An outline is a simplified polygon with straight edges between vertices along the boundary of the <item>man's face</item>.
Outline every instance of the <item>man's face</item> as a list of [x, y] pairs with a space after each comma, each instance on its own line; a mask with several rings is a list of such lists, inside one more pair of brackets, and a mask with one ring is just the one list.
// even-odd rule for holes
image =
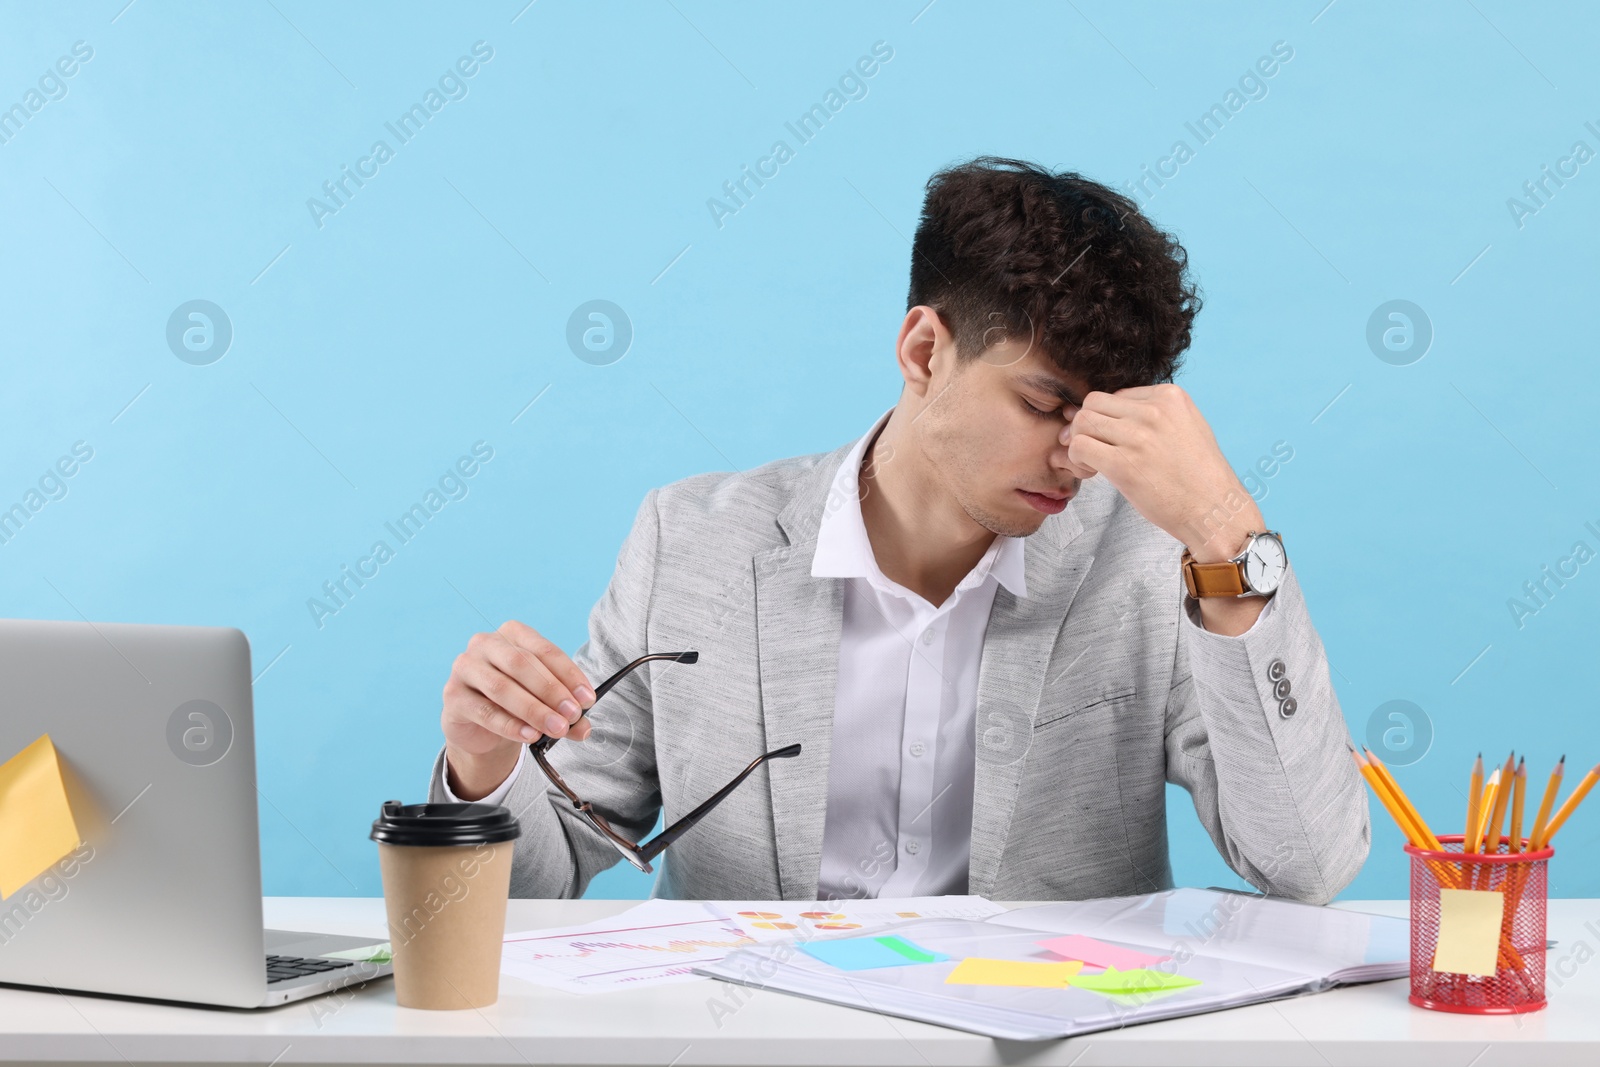
[[1080, 486], [1082, 472], [1071, 466], [1059, 437], [1080, 405], [1088, 386], [1055, 367], [1043, 353], [1023, 342], [1009, 341], [992, 346], [974, 361], [948, 362], [936, 371], [930, 385], [930, 401], [917, 420], [922, 446], [936, 479], [976, 524], [1003, 536], [1026, 536], [1038, 530], [1047, 516], [1062, 511]]

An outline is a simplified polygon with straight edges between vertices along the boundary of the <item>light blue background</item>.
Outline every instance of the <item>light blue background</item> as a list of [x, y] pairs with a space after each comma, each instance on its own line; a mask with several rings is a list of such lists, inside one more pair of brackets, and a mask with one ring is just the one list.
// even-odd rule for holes
[[[373, 894], [381, 890], [368, 827], [382, 799], [423, 797], [448, 666], [471, 633], [515, 616], [574, 648], [645, 490], [689, 474], [828, 449], [860, 434], [898, 395], [891, 348], [904, 307], [909, 239], [929, 174], [975, 153], [1023, 156], [1120, 186], [1185, 139], [1196, 154], [1146, 207], [1184, 242], [1207, 299], [1181, 381], [1194, 395], [1239, 471], [1284, 441], [1294, 454], [1265, 484], [1264, 513], [1285, 535], [1357, 740], [1384, 701], [1413, 700], [1432, 724], [1432, 749], [1397, 774], [1438, 827], [1457, 827], [1471, 757], [1525, 749], [1539, 777], [1564, 750], [1580, 771], [1598, 756], [1594, 642], [1600, 563], [1589, 563], [1519, 629], [1506, 602], [1598, 528], [1593, 324], [1600, 164], [1587, 165], [1519, 228], [1506, 202], [1600, 124], [1592, 6], [1482, 0], [1420, 4], [984, 5], [953, 0], [772, 6], [679, 1], [635, 4], [324, 5], [295, 0], [206, 5], [107, 2], [8, 7], [0, 40], [0, 107], [10, 107], [80, 39], [94, 56], [0, 148], [5, 390], [0, 428], [0, 506], [10, 506], [80, 439], [95, 455], [0, 551], [0, 591], [7, 616], [232, 625], [248, 633], [255, 653], [265, 889], [270, 894]], [[306, 604], [480, 439], [495, 458], [336, 615], [317, 627]], [[580, 362], [564, 341], [570, 312], [597, 297], [624, 307], [636, 334], [626, 357], [607, 367]], [[192, 298], [219, 303], [235, 330], [226, 357], [205, 367], [179, 361], [164, 340], [168, 315]], [[1365, 342], [1368, 316], [1391, 298], [1419, 303], [1436, 333], [1426, 357], [1405, 367], [1380, 361]], [[1600, 809], [1590, 804], [1561, 835], [1553, 892], [1600, 897]], [[408, 145], [384, 129], [480, 39], [495, 55]], [[895, 54], [808, 145], [784, 130], [879, 40]], [[1172, 835], [1178, 883], [1239, 885], [1174, 789]], [[1208, 145], [1185, 130], [1279, 40], [1294, 54]], [[1398, 831], [1375, 809], [1373, 855], [1346, 897], [1400, 897], [1407, 891]], [[305, 203], [382, 137], [396, 155], [319, 229]], [[706, 203], [780, 138], [796, 156], [720, 228]], [[645, 896], [648, 883], [617, 868], [594, 881], [592, 896]]]

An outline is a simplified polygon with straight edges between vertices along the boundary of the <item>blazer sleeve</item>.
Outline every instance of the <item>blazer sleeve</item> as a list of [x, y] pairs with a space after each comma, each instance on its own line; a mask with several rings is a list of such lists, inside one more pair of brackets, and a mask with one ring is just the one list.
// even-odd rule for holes
[[1370, 846], [1369, 810], [1363, 782], [1347, 750], [1349, 732], [1330, 680], [1327, 660], [1291, 566], [1270, 607], [1247, 633], [1233, 637], [1209, 632], [1201, 625], [1198, 603], [1182, 591], [1174, 674], [1165, 715], [1166, 779], [1185, 788], [1219, 852], [1236, 873], [1265, 893], [1325, 905], [1352, 880], [1364, 862]]
[[[612, 688], [590, 711], [592, 734], [584, 741], [562, 740], [550, 748], [547, 758], [569, 787], [625, 837], [638, 842], [655, 826], [662, 806], [657, 775], [648, 664]], [[511, 888], [513, 897], [572, 898], [581, 897], [594, 876], [623, 859], [620, 854], [549, 781], [537, 763], [528, 758], [502, 802], [520, 821], [523, 833], [514, 845]], [[647, 648], [647, 623], [659, 541], [658, 490], [651, 490], [641, 505], [606, 590], [590, 613], [587, 640], [571, 656], [595, 686], [627, 663], [653, 649]], [[442, 801], [443, 750], [435, 759], [429, 794], [430, 801]]]

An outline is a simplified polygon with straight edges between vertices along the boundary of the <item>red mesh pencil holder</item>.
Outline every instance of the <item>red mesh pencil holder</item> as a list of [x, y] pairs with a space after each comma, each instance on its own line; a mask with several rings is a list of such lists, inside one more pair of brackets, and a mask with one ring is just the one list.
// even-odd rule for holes
[[[1429, 1009], [1470, 1014], [1510, 1014], [1545, 1008], [1545, 978], [1547, 863], [1554, 853], [1550, 846], [1535, 852], [1510, 853], [1506, 841], [1493, 854], [1462, 854], [1463, 835], [1443, 835], [1440, 852], [1404, 845], [1411, 862], [1410, 921], [1411, 925], [1410, 1002]], [[1435, 969], [1435, 961], [1453, 966], [1463, 944], [1469, 941], [1485, 953], [1487, 921], [1484, 907], [1489, 898], [1483, 897], [1453, 899], [1446, 953], [1440, 953], [1443, 890], [1470, 890], [1501, 895], [1498, 941], [1494, 953], [1494, 967], [1480, 974]]]

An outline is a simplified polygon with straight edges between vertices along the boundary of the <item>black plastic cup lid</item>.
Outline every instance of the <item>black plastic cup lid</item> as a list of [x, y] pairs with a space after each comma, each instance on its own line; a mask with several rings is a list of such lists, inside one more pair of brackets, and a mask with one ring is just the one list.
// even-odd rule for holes
[[406, 846], [453, 846], [503, 842], [519, 838], [521, 831], [520, 824], [505, 806], [473, 803], [425, 803], [406, 805], [392, 800], [384, 802], [381, 816], [373, 822], [370, 838], [381, 843]]

